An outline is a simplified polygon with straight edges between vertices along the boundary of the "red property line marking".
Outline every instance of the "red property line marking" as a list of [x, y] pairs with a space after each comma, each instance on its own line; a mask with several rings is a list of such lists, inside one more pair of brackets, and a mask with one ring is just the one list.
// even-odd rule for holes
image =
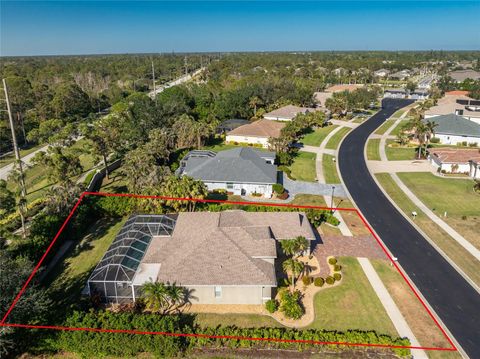
[[[448, 351], [458, 351], [454, 344], [440, 325], [414, 288], [400, 269], [359, 211], [355, 208], [336, 208], [306, 205], [300, 205], [269, 203], [255, 202], [231, 201], [188, 198], [181, 198], [161, 196], [151, 196], [119, 193], [83, 192], [43, 255], [35, 267], [27, 280], [17, 295], [0, 323], [0, 327], [14, 327], [25, 328], [48, 329], [68, 331], [81, 331], [115, 333], [160, 335], [183, 337], [198, 337], [218, 339], [250, 340], [255, 341], [288, 342], [294, 342], [310, 344], [354, 346], [413, 349]], [[130, 197], [137, 198], [201, 202], [206, 203], [236, 204], [241, 205], [253, 205], [311, 209], [336, 210], [355, 212], [359, 217], [398, 271], [427, 311], [448, 341], [453, 346], [450, 348], [428, 347], [416, 346], [406, 346], [368, 343], [328, 342], [306, 340], [246, 337], [236, 336], [223, 336], [199, 334], [158, 332], [149, 332], [134, 330], [104, 329], [94, 328], [79, 328], [58, 326], [6, 323], [7, 318], [21, 297], [53, 246], [86, 195], [112, 197]]]

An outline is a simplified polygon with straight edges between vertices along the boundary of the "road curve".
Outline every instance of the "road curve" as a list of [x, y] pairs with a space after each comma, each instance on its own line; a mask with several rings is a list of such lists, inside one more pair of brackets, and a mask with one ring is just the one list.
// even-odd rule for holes
[[353, 131], [344, 139], [339, 150], [338, 159], [339, 169], [344, 183], [349, 193], [359, 209], [410, 277], [470, 358], [480, 358], [480, 295], [429, 243], [397, 210], [378, 187], [367, 168], [366, 161], [364, 157], [364, 147], [369, 135], [398, 109], [410, 104], [411, 100], [389, 99], [383, 101], [383, 109]]

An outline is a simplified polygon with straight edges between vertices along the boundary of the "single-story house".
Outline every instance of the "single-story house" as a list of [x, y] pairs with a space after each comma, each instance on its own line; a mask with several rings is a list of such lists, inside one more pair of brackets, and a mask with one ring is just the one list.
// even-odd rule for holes
[[303, 107], [296, 106], [292, 105], [288, 105], [267, 113], [263, 115], [263, 119], [278, 121], [291, 121], [296, 115], [300, 113], [305, 114], [309, 112], [314, 111], [314, 109]]
[[389, 77], [393, 79], [397, 79], [402, 81], [411, 76], [410, 71], [405, 69], [394, 73], [389, 75]]
[[448, 73], [448, 76], [452, 78], [455, 82], [459, 83], [464, 81], [467, 79], [476, 80], [480, 80], [480, 72], [470, 69], [466, 69], [462, 70], [458, 70], [454, 71]]
[[250, 122], [234, 129], [228, 132], [226, 138], [226, 142], [240, 143], [260, 145], [264, 148], [270, 148], [269, 139], [274, 138], [280, 138], [281, 132], [286, 123], [282, 122], [274, 121], [263, 119], [254, 122]]
[[389, 88], [384, 90], [384, 98], [406, 98], [408, 95], [408, 93], [406, 89], [400, 88]]
[[373, 76], [380, 77], [385, 77], [389, 75], [390, 73], [391, 72], [387, 69], [380, 69], [378, 70], [373, 73], [375, 75]]
[[330, 92], [314, 92], [314, 98], [316, 105], [316, 107], [321, 109], [325, 109], [325, 103], [327, 99], [332, 97], [334, 93]]
[[231, 119], [223, 121], [219, 126], [218, 125], [216, 131], [221, 134], [226, 133], [246, 124], [250, 124], [250, 121], [245, 119]]
[[423, 121], [429, 121], [433, 122], [437, 125], [434, 130], [434, 137], [439, 139], [441, 144], [450, 144], [454, 145], [465, 142], [469, 144], [473, 143], [480, 144], [480, 125], [461, 116], [453, 114], [446, 115], [443, 115], [427, 118]]
[[240, 210], [218, 212], [182, 212], [177, 214], [151, 215], [132, 215], [119, 232], [88, 280], [88, 291], [91, 296], [96, 295], [105, 303], [128, 303], [134, 301], [142, 295], [142, 286], [148, 282], [174, 283], [187, 289], [191, 296], [190, 300], [192, 304], [261, 304], [274, 297], [277, 284], [275, 265], [277, 257], [277, 241], [303, 236], [311, 243], [316, 238], [312, 227], [304, 212], [247, 212]]
[[210, 151], [195, 150], [190, 152], [181, 160], [179, 168], [176, 173], [181, 176], [186, 175], [194, 178], [203, 181], [210, 191], [221, 189], [236, 195], [243, 195], [260, 194], [267, 198], [271, 197], [273, 193], [272, 187], [277, 181], [277, 167], [274, 163], [276, 155], [275, 152], [264, 151], [257, 149], [246, 147], [239, 147], [229, 150], [221, 151], [217, 153]]
[[438, 100], [437, 104], [429, 109], [425, 113], [425, 118], [429, 118], [440, 115], [454, 114], [459, 115], [480, 125], [480, 101], [473, 99], [468, 96], [468, 91], [451, 91], [445, 93], [445, 96]]
[[422, 89], [418, 88], [409, 94], [409, 98], [411, 99], [420, 100], [428, 99], [429, 97], [429, 91], [426, 89]]
[[473, 178], [480, 178], [480, 149], [475, 149], [453, 148], [434, 148], [429, 150], [428, 161], [437, 168], [439, 172], [452, 173], [462, 173], [467, 174]]

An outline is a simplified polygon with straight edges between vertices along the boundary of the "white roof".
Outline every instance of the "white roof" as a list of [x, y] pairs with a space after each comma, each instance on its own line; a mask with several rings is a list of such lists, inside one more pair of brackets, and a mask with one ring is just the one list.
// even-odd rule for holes
[[140, 286], [147, 282], [156, 282], [160, 270], [161, 264], [159, 263], [141, 263], [139, 267], [133, 280], [133, 285]]

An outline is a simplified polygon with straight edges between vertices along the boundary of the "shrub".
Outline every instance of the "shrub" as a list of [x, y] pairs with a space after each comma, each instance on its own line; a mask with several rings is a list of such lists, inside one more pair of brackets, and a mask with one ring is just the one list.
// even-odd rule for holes
[[471, 147], [477, 147], [478, 145], [478, 143], [476, 142], [471, 142], [473, 143], [469, 143], [468, 146]]
[[292, 292], [285, 290], [281, 295], [281, 300], [280, 309], [285, 316], [292, 319], [297, 319], [301, 318], [304, 313], [304, 309], [300, 303], [301, 295], [299, 291]]
[[290, 168], [284, 165], [280, 165], [279, 167], [278, 165], [278, 170], [284, 172], [286, 174], [289, 179], [294, 180], [296, 179], [292, 176]]
[[334, 267], [334, 271], [338, 272], [341, 271], [342, 267], [341, 265], [337, 264], [335, 264]]
[[314, 285], [317, 287], [321, 287], [323, 286], [325, 281], [324, 280], [322, 277], [318, 277], [314, 279]]
[[283, 194], [285, 191], [285, 190], [282, 184], [276, 183], [272, 185], [272, 188], [275, 193], [279, 194]]
[[333, 277], [335, 281], [340, 281], [342, 277], [343, 276], [339, 273], [335, 273], [334, 272]]
[[302, 279], [303, 284], [306, 286], [310, 285], [312, 282], [312, 278], [308, 276], [303, 276]]
[[269, 299], [265, 304], [265, 306], [266, 308], [269, 313], [273, 313], [277, 311], [279, 304], [277, 303], [279, 302], [274, 299]]
[[277, 196], [278, 199], [284, 200], [288, 198], [289, 196], [287, 192], [285, 190], [282, 194], [278, 195]]
[[430, 142], [433, 143], [440, 143], [440, 139], [436, 137], [434, 137], [430, 139]]
[[332, 257], [330, 259], [329, 257], [328, 263], [331, 265], [335, 265], [337, 262], [336, 258]]
[[461, 218], [463, 219], [461, 220], [466, 220], [467, 218], [466, 214], [465, 216], [464, 214]]
[[333, 277], [329, 276], [328, 276], [325, 281], [327, 284], [332, 285], [334, 284], [335, 280]]

